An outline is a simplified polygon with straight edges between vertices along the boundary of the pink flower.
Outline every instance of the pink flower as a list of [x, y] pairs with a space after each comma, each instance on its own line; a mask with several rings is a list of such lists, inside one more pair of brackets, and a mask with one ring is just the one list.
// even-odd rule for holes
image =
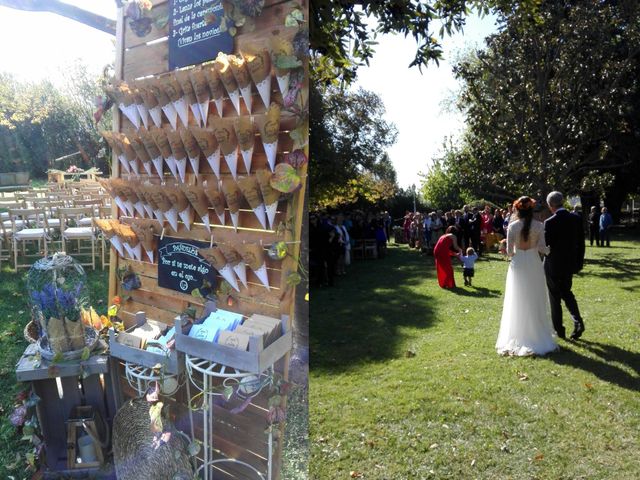
[[27, 413], [27, 409], [25, 405], [20, 405], [11, 413], [9, 419], [11, 423], [14, 427], [19, 427], [25, 424], [26, 417]]

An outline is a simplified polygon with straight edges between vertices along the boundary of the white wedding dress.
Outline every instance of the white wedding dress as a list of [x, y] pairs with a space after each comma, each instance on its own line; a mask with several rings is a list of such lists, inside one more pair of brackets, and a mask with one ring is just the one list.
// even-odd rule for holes
[[507, 235], [507, 254], [512, 257], [507, 274], [504, 302], [500, 328], [495, 348], [499, 354], [516, 356], [543, 355], [558, 348], [554, 336], [554, 331], [550, 317], [548, 294], [542, 262], [539, 253], [548, 254], [550, 249], [545, 245], [543, 224], [533, 219], [527, 241], [522, 238], [523, 221], [519, 219], [509, 224]]

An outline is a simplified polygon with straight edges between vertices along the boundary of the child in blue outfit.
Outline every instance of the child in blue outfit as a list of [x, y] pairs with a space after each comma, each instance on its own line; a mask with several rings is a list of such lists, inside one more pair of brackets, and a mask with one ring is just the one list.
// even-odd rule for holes
[[465, 286], [472, 286], [472, 280], [471, 280], [474, 276], [474, 266], [475, 262], [478, 258], [478, 256], [473, 248], [469, 247], [466, 251], [466, 257], [459, 253], [458, 257], [463, 264], [463, 274]]

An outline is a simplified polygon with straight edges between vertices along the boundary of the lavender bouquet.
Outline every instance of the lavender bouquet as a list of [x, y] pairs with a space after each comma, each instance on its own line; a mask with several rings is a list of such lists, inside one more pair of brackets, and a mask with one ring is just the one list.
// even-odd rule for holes
[[69, 256], [59, 253], [36, 262], [29, 272], [27, 278], [27, 284], [34, 318], [39, 325], [42, 337], [47, 337], [49, 347], [55, 354], [84, 349], [85, 345], [85, 330], [81, 320], [81, 310], [88, 307], [88, 298], [86, 284], [86, 276], [81, 266]]

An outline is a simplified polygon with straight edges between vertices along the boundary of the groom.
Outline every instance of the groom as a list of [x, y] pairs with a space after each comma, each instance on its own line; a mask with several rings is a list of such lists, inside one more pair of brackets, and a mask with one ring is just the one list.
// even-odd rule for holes
[[546, 245], [550, 247], [550, 254], [545, 258], [544, 266], [550, 302], [552, 321], [558, 337], [565, 339], [565, 329], [562, 322], [562, 313], [561, 300], [563, 300], [574, 322], [574, 329], [570, 337], [572, 339], [579, 339], [585, 329], [575, 297], [571, 290], [572, 286], [572, 276], [583, 268], [585, 251], [583, 226], [580, 218], [563, 208], [563, 197], [562, 193], [555, 191], [548, 194], [547, 203], [553, 215], [545, 221], [544, 225]]

